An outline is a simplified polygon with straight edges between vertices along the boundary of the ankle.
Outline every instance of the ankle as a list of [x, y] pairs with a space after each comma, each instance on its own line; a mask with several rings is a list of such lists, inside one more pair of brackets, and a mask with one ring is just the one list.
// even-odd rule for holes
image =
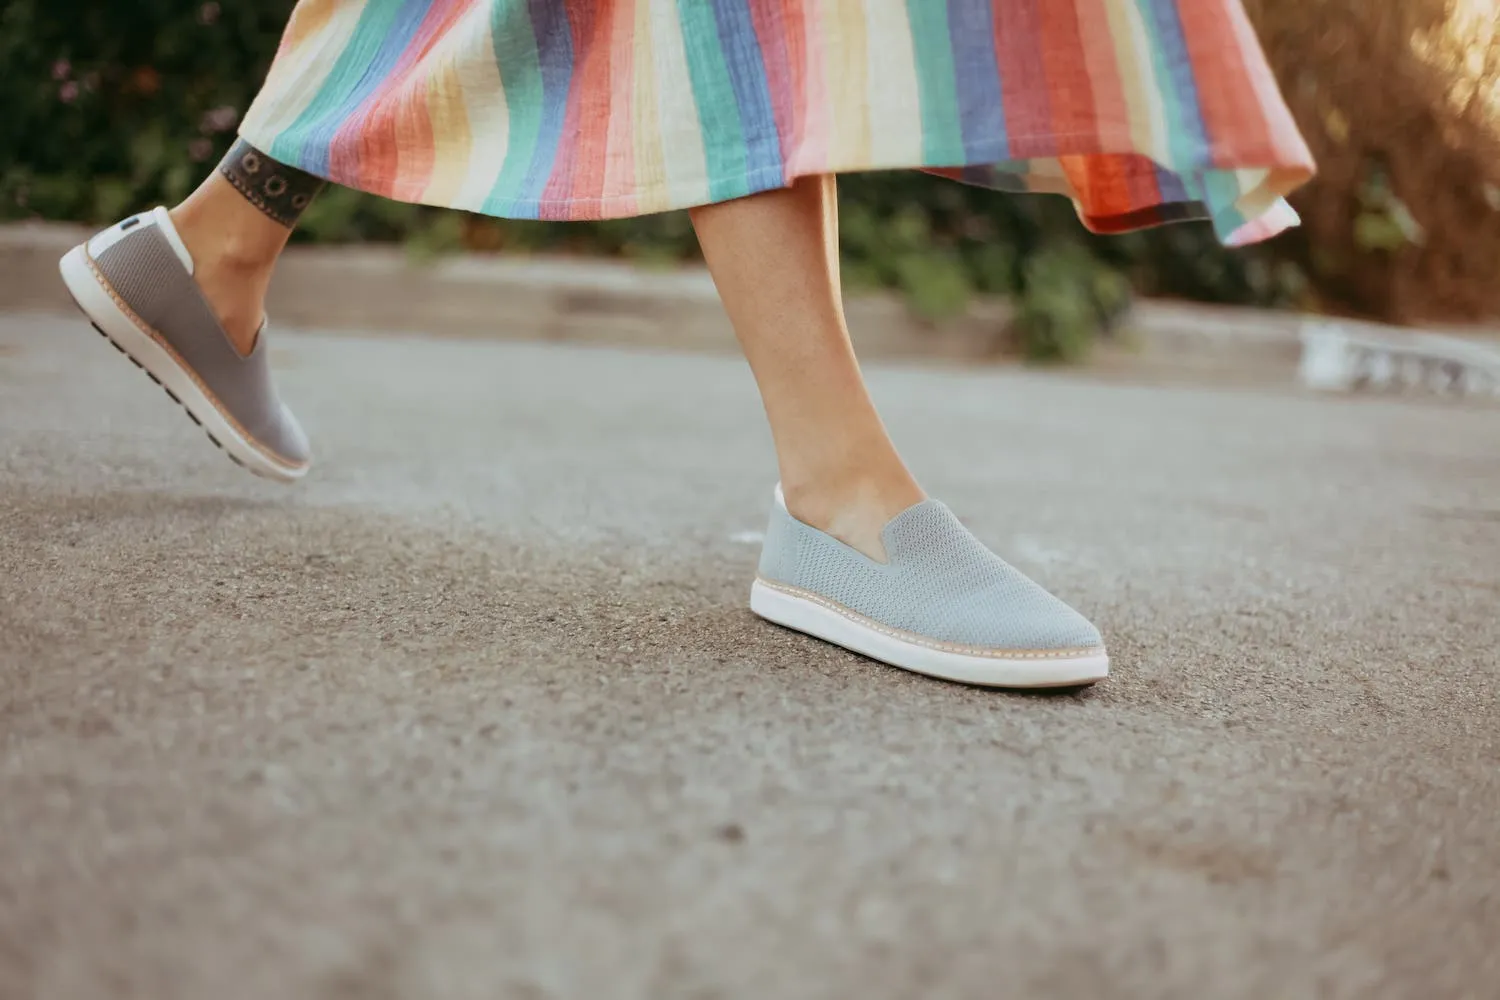
[[173, 223], [193, 259], [195, 268], [242, 275], [249, 275], [269, 271], [274, 265], [285, 243], [285, 234], [259, 231], [246, 232], [243, 228], [230, 225], [194, 210], [190, 201], [168, 210]]
[[789, 512], [803, 521], [821, 529], [852, 511], [877, 511], [885, 515], [885, 520], [925, 498], [925, 494], [903, 466], [882, 473], [855, 471], [800, 481], [783, 481], [782, 490]]
[[194, 278], [232, 343], [242, 355], [248, 355], [253, 349], [264, 319], [264, 300], [279, 249], [246, 239], [231, 226], [216, 225], [202, 214], [193, 211], [189, 202], [168, 211], [174, 226], [192, 258]]
[[827, 472], [809, 477], [785, 477], [781, 486], [789, 514], [801, 521], [827, 533], [875, 559], [883, 561], [885, 556], [881, 533], [888, 522], [902, 511], [926, 498], [924, 492], [899, 460], [893, 458], [892, 462]]

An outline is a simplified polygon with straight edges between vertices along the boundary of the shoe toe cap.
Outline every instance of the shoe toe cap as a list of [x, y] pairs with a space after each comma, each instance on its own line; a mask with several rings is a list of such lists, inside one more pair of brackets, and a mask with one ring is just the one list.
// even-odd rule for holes
[[276, 407], [273, 419], [265, 421], [256, 430], [256, 437], [282, 462], [289, 466], [300, 467], [309, 464], [312, 456], [309, 440], [300, 422], [284, 403]]
[[955, 613], [943, 630], [956, 641], [988, 648], [1014, 650], [1101, 650], [1104, 644], [1099, 630], [1084, 616], [1040, 587], [1033, 585], [1020, 595], [1015, 588], [981, 594], [953, 609]]
[[1104, 644], [1102, 636], [1097, 627], [1081, 614], [1064, 604], [1062, 612], [1050, 617], [1046, 624], [1045, 633], [1050, 642], [1045, 648], [1093, 649], [1102, 648]]

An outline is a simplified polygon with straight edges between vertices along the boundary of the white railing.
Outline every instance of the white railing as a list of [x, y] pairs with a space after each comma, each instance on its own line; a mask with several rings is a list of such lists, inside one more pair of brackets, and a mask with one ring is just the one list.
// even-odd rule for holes
[[1416, 333], [1354, 322], [1318, 319], [1304, 322], [1301, 332], [1302, 352], [1298, 375], [1306, 387], [1328, 391], [1432, 392], [1448, 395], [1500, 397], [1500, 342], [1488, 342], [1429, 333]]

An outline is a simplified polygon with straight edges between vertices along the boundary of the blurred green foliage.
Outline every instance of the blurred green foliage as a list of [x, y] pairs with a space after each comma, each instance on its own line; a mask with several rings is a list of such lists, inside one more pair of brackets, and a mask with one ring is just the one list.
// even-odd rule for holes
[[[34, 217], [104, 223], [145, 205], [180, 200], [232, 142], [235, 126], [265, 75], [292, 0], [240, 4], [138, 0], [128, 4], [83, 3], [76, 0], [6, 0], [0, 17], [0, 218]], [[917, 314], [936, 322], [962, 311], [973, 294], [1004, 295], [1016, 303], [1015, 335], [1022, 352], [1036, 360], [1076, 359], [1127, 307], [1133, 293], [1269, 305], [1287, 304], [1302, 292], [1298, 272], [1261, 250], [1229, 252], [1218, 247], [1207, 225], [1178, 226], [1120, 237], [1098, 238], [1085, 232], [1065, 199], [1007, 196], [912, 172], [854, 176], [840, 180], [845, 282], [850, 288], [899, 289]], [[330, 188], [309, 210], [296, 238], [327, 242], [374, 240], [403, 241], [418, 258], [455, 250], [580, 252], [620, 256], [651, 264], [694, 259], [698, 249], [684, 212], [602, 223], [565, 225], [482, 219]], [[1370, 240], [1390, 238], [1371, 223]]]

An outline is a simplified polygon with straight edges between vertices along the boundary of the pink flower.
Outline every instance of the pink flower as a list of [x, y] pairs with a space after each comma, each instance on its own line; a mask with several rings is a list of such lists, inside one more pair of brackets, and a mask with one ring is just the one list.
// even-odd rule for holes
[[195, 162], [200, 162], [206, 159], [213, 153], [213, 142], [206, 138], [198, 138], [189, 142], [188, 147], [189, 156]]
[[238, 121], [238, 113], [236, 108], [229, 106], [221, 106], [205, 112], [200, 121], [200, 131], [209, 134], [224, 132], [233, 129]]
[[203, 25], [210, 25], [216, 22], [220, 13], [220, 5], [216, 2], [209, 2], [205, 3], [199, 8], [198, 15], [199, 23]]
[[77, 97], [79, 93], [79, 85], [73, 81], [68, 81], [59, 88], [59, 99], [64, 103], [72, 103]]
[[70, 75], [71, 69], [71, 65], [69, 61], [65, 59], [59, 59], [53, 63], [51, 72], [53, 80], [58, 81], [64, 80]]

